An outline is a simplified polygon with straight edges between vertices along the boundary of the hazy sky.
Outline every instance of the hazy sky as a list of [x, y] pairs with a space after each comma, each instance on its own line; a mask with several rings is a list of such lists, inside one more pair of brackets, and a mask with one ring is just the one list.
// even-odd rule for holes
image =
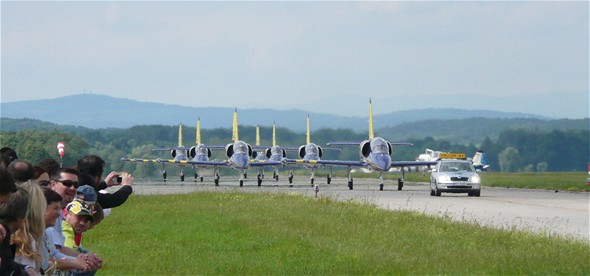
[[278, 109], [296, 109], [353, 116], [367, 116], [367, 98], [372, 97], [376, 114], [409, 109], [433, 107], [494, 110], [531, 113], [560, 118], [589, 117], [589, 1], [569, 2], [232, 2], [14, 2], [1, 1], [1, 102], [51, 98], [83, 93], [102, 94], [148, 102], [158, 102], [196, 107], [212, 106], [246, 108], [263, 107]]

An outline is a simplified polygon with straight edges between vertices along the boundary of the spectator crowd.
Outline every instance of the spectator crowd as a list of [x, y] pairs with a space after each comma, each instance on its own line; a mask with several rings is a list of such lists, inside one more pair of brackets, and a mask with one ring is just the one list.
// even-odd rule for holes
[[[93, 275], [102, 267], [103, 259], [82, 244], [83, 234], [100, 224], [112, 209], [123, 204], [133, 192], [132, 185], [135, 177], [126, 172], [110, 172], [103, 178], [105, 163], [99, 156], [93, 155], [84, 156], [73, 166], [63, 167], [54, 159], [45, 159], [34, 165], [27, 161], [19, 158], [13, 148], [3, 147], [0, 151], [0, 239], [2, 243], [0, 247], [0, 276], [5, 275]], [[120, 188], [108, 193], [107, 188], [118, 185]]]

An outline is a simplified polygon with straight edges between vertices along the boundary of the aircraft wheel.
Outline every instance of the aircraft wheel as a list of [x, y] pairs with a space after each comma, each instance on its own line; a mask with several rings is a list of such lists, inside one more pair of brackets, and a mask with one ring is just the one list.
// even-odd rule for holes
[[219, 179], [217, 178], [215, 178], [214, 181], [215, 186], [219, 186]]
[[403, 182], [401, 178], [399, 178], [398, 181], [398, 191], [401, 191], [403, 186]]
[[349, 190], [353, 190], [353, 180], [349, 180], [348, 183]]
[[279, 179], [279, 175], [276, 175], [275, 178], [275, 179], [278, 183]]
[[162, 175], [164, 180], [166, 180], [167, 176], [167, 172], [165, 171], [163, 171]]
[[243, 187], [243, 180], [240, 180], [239, 182], [239, 186], [242, 187]]
[[244, 178], [247, 179], [247, 173], [244, 173]]
[[293, 176], [289, 176], [289, 178], [288, 179], [290, 184], [294, 183], [293, 182]]
[[379, 183], [380, 191], [383, 191], [384, 185], [382, 182], [380, 185]]
[[201, 183], [202, 182], [204, 181], [204, 177], [202, 175], [200, 178]]
[[261, 186], [262, 180], [262, 178], [260, 174], [259, 176], [258, 174], [257, 179], [258, 186]]
[[180, 174], [180, 180], [182, 183], [185, 179], [185, 177], [183, 173], [181, 176]]
[[327, 179], [327, 184], [330, 184], [331, 182], [331, 177], [328, 176]]
[[313, 187], [314, 182], [314, 178], [312, 178], [310, 180]]

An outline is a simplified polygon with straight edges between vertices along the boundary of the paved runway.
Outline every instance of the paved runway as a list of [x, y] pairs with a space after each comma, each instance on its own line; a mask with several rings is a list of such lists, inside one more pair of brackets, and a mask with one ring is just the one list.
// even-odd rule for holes
[[[552, 235], [567, 236], [590, 241], [589, 227], [590, 213], [590, 198], [588, 193], [574, 192], [482, 187], [481, 197], [469, 197], [465, 194], [453, 194], [443, 193], [441, 197], [431, 197], [427, 183], [405, 183], [403, 191], [397, 191], [397, 183], [386, 181], [384, 191], [379, 191], [378, 180], [355, 178], [354, 190], [348, 190], [345, 178], [335, 178], [329, 186], [324, 179], [315, 178], [320, 186], [319, 196], [343, 200], [354, 200], [373, 204], [389, 210], [413, 210], [431, 215], [448, 217], [457, 221], [471, 222], [503, 229], [519, 229], [536, 232], [548, 233]], [[278, 182], [270, 180], [263, 182], [262, 187], [257, 186], [255, 179], [248, 179], [241, 188], [235, 178], [222, 178], [220, 186], [215, 187], [211, 181], [200, 182], [171, 180], [167, 182], [136, 179], [134, 186], [134, 194], [164, 194], [187, 193], [197, 191], [229, 191], [236, 190], [248, 192], [264, 191], [269, 192], [299, 193], [314, 196], [308, 177], [296, 176], [292, 188], [284, 178]]]

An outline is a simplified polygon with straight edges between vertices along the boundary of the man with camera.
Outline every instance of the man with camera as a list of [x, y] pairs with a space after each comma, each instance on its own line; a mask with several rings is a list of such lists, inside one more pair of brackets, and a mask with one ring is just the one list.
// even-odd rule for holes
[[[77, 167], [80, 172], [85, 172], [93, 176], [96, 184], [94, 187], [97, 193], [97, 201], [103, 209], [113, 208], [122, 205], [133, 192], [132, 186], [134, 178], [129, 172], [110, 172], [102, 181], [102, 177], [105, 164], [103, 159], [96, 155], [87, 155], [80, 159], [77, 164]], [[116, 185], [121, 185], [121, 188], [112, 193], [102, 193], [100, 191]]]

